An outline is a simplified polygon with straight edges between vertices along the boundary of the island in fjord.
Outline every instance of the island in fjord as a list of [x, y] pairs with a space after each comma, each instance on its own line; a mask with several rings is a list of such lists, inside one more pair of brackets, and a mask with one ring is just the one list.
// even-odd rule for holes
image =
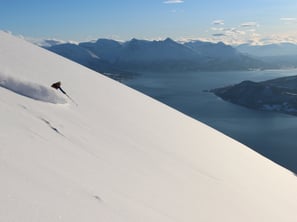
[[225, 100], [235, 104], [243, 106], [249, 108], [259, 110], [279, 112], [288, 114], [293, 115], [297, 115], [297, 76], [292, 76], [288, 77], [283, 77], [261, 82], [255, 82], [246, 80], [238, 84], [233, 85], [215, 89], [211, 90], [214, 94]]

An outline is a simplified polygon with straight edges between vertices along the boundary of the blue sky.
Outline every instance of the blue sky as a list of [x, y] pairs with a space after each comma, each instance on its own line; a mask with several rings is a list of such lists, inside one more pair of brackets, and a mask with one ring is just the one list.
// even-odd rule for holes
[[0, 29], [10, 31], [15, 34], [35, 38], [53, 38], [65, 40], [84, 41], [100, 38], [111, 38], [121, 40], [127, 40], [134, 37], [141, 39], [162, 39], [170, 37], [176, 40], [191, 39], [198, 39], [214, 41], [222, 41], [232, 44], [236, 44], [248, 41], [253, 42], [269, 42], [286, 41], [297, 42], [297, 1], [292, 0], [194, 0], [0, 0]]

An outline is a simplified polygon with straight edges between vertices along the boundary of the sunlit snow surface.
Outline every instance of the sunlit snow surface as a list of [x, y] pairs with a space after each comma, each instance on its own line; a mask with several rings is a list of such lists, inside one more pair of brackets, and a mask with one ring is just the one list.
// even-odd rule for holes
[[[99, 222], [192, 222], [202, 221], [207, 222], [249, 222], [253, 221], [270, 222], [296, 222], [297, 190], [297, 179], [293, 174], [259, 155], [243, 145], [200, 123], [150, 98], [88, 69], [8, 34], [0, 31], [0, 72], [12, 79], [10, 87], [0, 88], [0, 222]], [[19, 94], [20, 88], [15, 82], [25, 84], [25, 91], [30, 91], [27, 85], [47, 87], [55, 81], [61, 81], [64, 89], [75, 101], [77, 105], [67, 99], [66, 105], [43, 102]]]

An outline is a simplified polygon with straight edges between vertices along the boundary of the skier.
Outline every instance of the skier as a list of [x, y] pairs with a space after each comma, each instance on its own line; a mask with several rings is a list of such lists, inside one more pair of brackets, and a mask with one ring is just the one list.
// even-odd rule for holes
[[63, 94], [67, 95], [65, 91], [61, 88], [61, 82], [60, 81], [55, 83], [54, 83], [50, 86], [56, 89], [57, 91], [59, 89]]
[[50, 86], [53, 88], [57, 90], [59, 90], [64, 94], [76, 105], [79, 105], [64, 91], [61, 87], [61, 82], [59, 81], [54, 83]]

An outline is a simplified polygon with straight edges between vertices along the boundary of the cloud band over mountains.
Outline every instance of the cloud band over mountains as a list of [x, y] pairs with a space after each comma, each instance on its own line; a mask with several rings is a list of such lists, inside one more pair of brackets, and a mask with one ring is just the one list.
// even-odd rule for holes
[[184, 1], [182, 0], [167, 0], [162, 2], [165, 4], [173, 4], [184, 3]]

